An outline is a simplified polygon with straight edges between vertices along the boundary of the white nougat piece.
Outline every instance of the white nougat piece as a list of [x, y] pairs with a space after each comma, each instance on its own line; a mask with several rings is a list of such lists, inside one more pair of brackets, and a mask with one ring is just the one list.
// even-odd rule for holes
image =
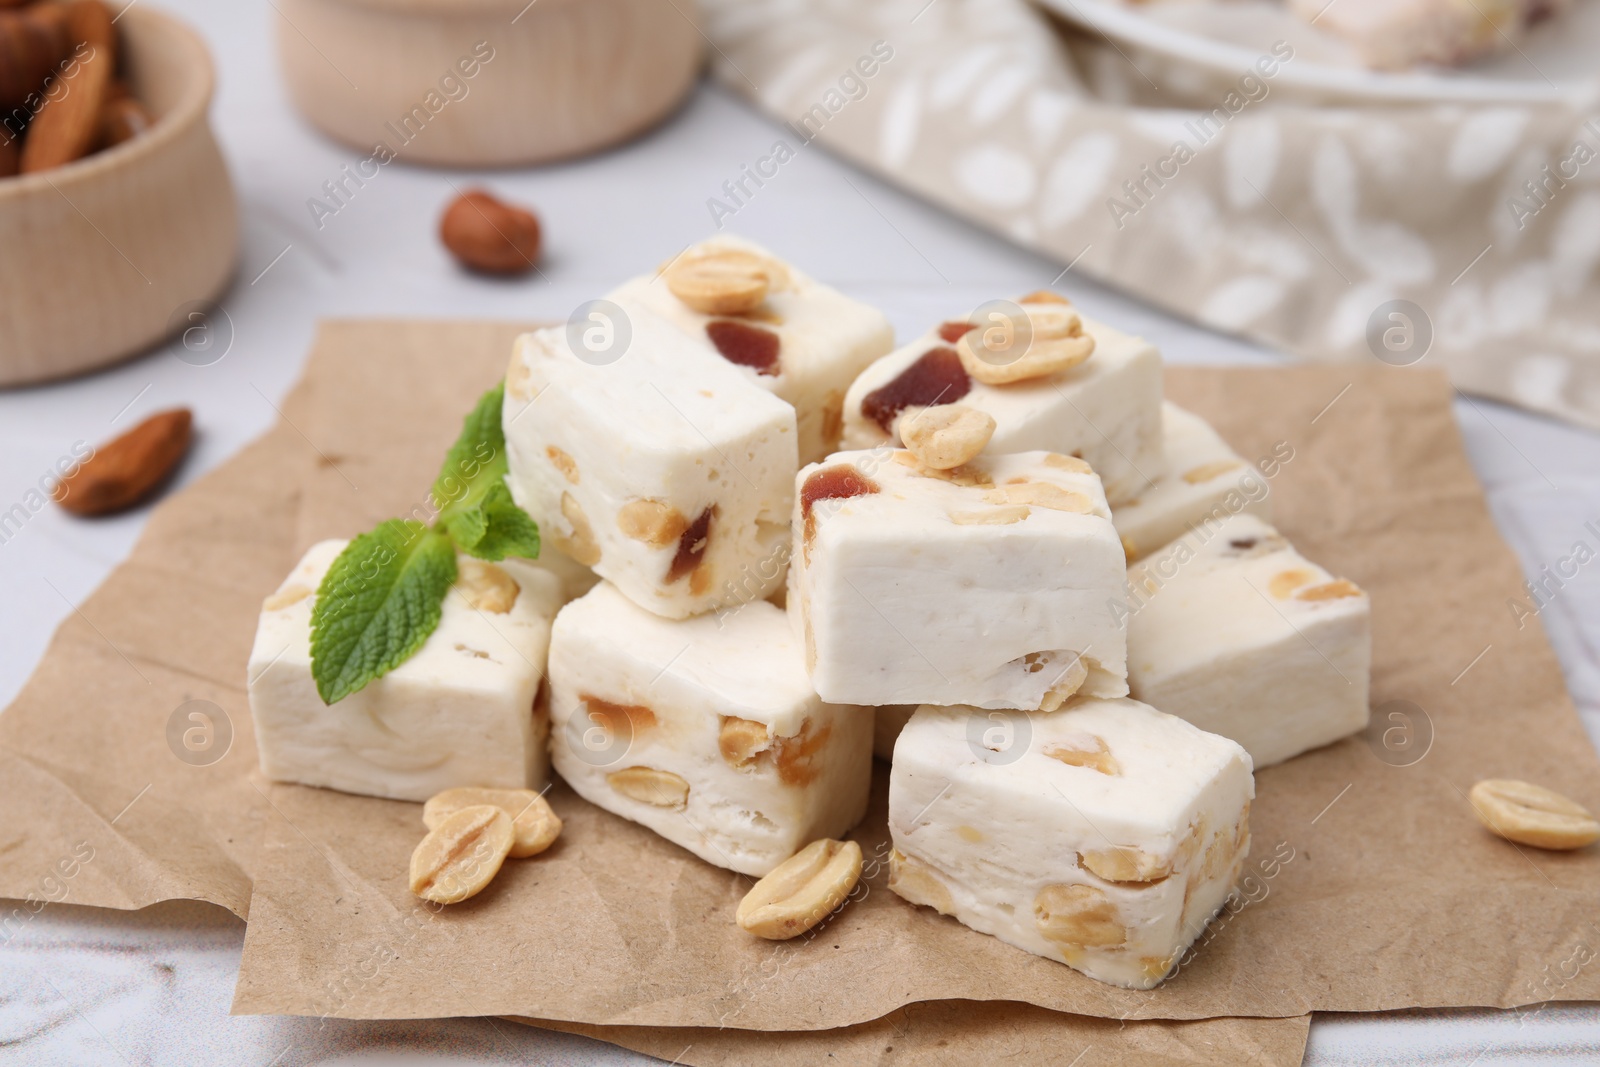
[[780, 610], [760, 600], [728, 614], [673, 622], [639, 609], [607, 582], [561, 610], [554, 625], [550, 662], [553, 761], [561, 775], [585, 800], [648, 828], [716, 866], [760, 877], [812, 840], [842, 837], [863, 817], [871, 784], [872, 709], [824, 704], [805, 678], [800, 647]]
[[889, 819], [892, 842], [890, 888], [912, 903], [930, 906], [968, 926], [1034, 954], [1063, 962], [1100, 981], [1131, 988], [1151, 988], [1165, 977], [1227, 899], [1249, 849], [1248, 810], [1255, 791], [1249, 758], [1239, 745], [1134, 701], [1082, 699], [1055, 713], [985, 713], [969, 708], [921, 708], [898, 737], [891, 772]]
[[546, 329], [518, 337], [508, 372], [503, 417], [513, 496], [557, 548], [609, 580], [642, 607], [679, 619], [737, 601], [769, 595], [781, 583], [783, 568], [770, 562], [786, 556], [794, 471], [797, 467], [794, 409], [748, 380], [747, 375], [659, 318], [636, 308], [630, 315], [631, 342], [612, 362], [592, 363], [573, 351], [565, 329]]
[[610, 294], [618, 302], [642, 304], [700, 343], [707, 344], [735, 364], [753, 381], [796, 408], [799, 456], [802, 464], [819, 460], [839, 447], [845, 391], [866, 366], [893, 349], [893, 329], [885, 314], [811, 278], [758, 245], [730, 235], [719, 235], [688, 248], [674, 262], [734, 250], [765, 259], [771, 284], [764, 303], [744, 314], [710, 315], [694, 309], [674, 295], [663, 272], [634, 277]]
[[[542, 788], [548, 777], [548, 712], [536, 705], [545, 667], [551, 621], [561, 602], [561, 582], [548, 571], [516, 559], [492, 564], [515, 583], [514, 600], [473, 607], [464, 596], [461, 581], [446, 596], [439, 625], [418, 651], [392, 671], [330, 706], [323, 703], [311, 673], [310, 630], [316, 590], [346, 542], [332, 539], [314, 545], [263, 607], [248, 667], [248, 693], [262, 772], [270, 779], [393, 799], [422, 801], [450, 787]], [[457, 562], [463, 572], [485, 564], [463, 557]]]
[[1175, 540], [1197, 524], [1244, 512], [1255, 514], [1270, 522], [1269, 485], [1256, 469], [1237, 455], [1205, 420], [1169, 402], [1162, 403], [1165, 473], [1133, 500], [1112, 507], [1112, 518], [1131, 562]]
[[1371, 655], [1370, 600], [1359, 588], [1301, 557], [1276, 530], [1255, 516], [1242, 514], [1198, 530], [1129, 568], [1130, 617], [1128, 621], [1129, 682], [1134, 697], [1244, 745], [1260, 769], [1366, 728]]
[[845, 399], [844, 448], [864, 449], [898, 441], [898, 419], [909, 408], [958, 402], [993, 416], [997, 427], [985, 451], [990, 455], [1044, 449], [1085, 458], [1104, 482], [1105, 494], [1112, 504], [1138, 497], [1163, 471], [1161, 416], [1161, 360], [1158, 350], [1148, 342], [1084, 318], [1081, 329], [1095, 341], [1093, 354], [1079, 365], [1045, 377], [999, 385], [984, 384], [966, 375], [954, 348], [964, 330], [962, 322], [947, 323], [875, 362], [853, 383]]
[[804, 642], [812, 683], [825, 700], [855, 704], [970, 704], [991, 708], [1053, 708], [1075, 692], [1104, 696], [1126, 695], [1125, 561], [1098, 479], [1083, 461], [1050, 452], [984, 455], [953, 472], [926, 471], [904, 450], [843, 452], [802, 470], [796, 481], [795, 543], [787, 607]]

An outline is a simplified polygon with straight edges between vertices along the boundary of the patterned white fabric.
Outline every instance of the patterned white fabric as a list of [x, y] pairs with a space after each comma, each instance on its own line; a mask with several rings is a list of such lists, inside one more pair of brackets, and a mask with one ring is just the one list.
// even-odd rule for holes
[[[1445, 365], [1459, 388], [1600, 427], [1600, 117], [1557, 108], [1433, 106], [1320, 106], [1273, 81], [1295, 57], [1268, 54], [1230, 80], [1077, 34], [1021, 0], [702, 0], [714, 67], [722, 81], [790, 124], [782, 139], [791, 152], [812, 140], [1005, 236], [1202, 323], [1314, 359], [1365, 359]], [[724, 225], [754, 186], [728, 189], [712, 216]]]

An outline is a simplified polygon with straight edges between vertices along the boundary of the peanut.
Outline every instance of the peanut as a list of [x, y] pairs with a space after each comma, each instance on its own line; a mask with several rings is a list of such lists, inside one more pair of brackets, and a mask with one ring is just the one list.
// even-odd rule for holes
[[1600, 822], [1585, 808], [1562, 795], [1525, 781], [1492, 779], [1478, 782], [1470, 792], [1469, 800], [1477, 816], [1491, 831], [1511, 841], [1549, 850], [1570, 850], [1584, 847], [1600, 839]]
[[1034, 902], [1034, 916], [1041, 936], [1061, 946], [1073, 948], [1118, 946], [1126, 942], [1126, 929], [1118, 920], [1117, 909], [1104, 892], [1094, 885], [1046, 885], [1037, 895]]
[[760, 755], [774, 747], [766, 724], [738, 717], [726, 716], [722, 718], [719, 736], [719, 751], [726, 762], [740, 769], [752, 769], [752, 764]]
[[685, 516], [670, 504], [654, 499], [635, 499], [622, 506], [618, 513], [618, 528], [625, 536], [659, 548], [677, 544], [689, 525]]
[[989, 502], [1000, 504], [1006, 503], [1031, 505], [1053, 510], [1082, 514], [1094, 513], [1094, 503], [1088, 496], [1050, 483], [1034, 481], [1024, 481], [1000, 486], [986, 493], [984, 499]]
[[738, 925], [749, 932], [768, 940], [784, 940], [803, 933], [819, 923], [843, 903], [859, 879], [862, 869], [862, 852], [857, 842], [823, 839], [812, 843], [776, 867], [753, 886], [740, 903], [736, 915]]
[[1030, 513], [1029, 507], [1021, 505], [1005, 505], [983, 510], [950, 511], [947, 515], [953, 523], [959, 525], [1002, 525], [1015, 523], [1026, 519]]
[[511, 817], [499, 807], [491, 805], [473, 805], [458, 810], [431, 829], [414, 851], [410, 859], [409, 880], [411, 891], [423, 899], [442, 904], [454, 903], [470, 898], [487, 886], [497, 873], [513, 845], [514, 833]]
[[690, 788], [689, 783], [677, 774], [645, 766], [635, 766], [607, 774], [607, 780], [614, 790], [631, 799], [654, 806], [682, 810], [686, 807]]
[[1080, 317], [1067, 306], [1034, 303], [1024, 306], [1032, 333], [1024, 352], [1014, 356], [1011, 352], [989, 354], [985, 348], [988, 331], [972, 330], [956, 341], [955, 348], [963, 367], [973, 379], [988, 385], [1001, 385], [1053, 375], [1080, 365], [1093, 354], [1095, 339], [1083, 332]]
[[577, 562], [586, 566], [592, 566], [600, 561], [601, 552], [588, 519], [577, 500], [569, 493], [563, 492], [561, 499], [561, 512], [572, 528], [571, 536], [563, 536], [552, 531], [551, 538], [556, 546]]
[[499, 614], [506, 614], [513, 608], [520, 593], [520, 588], [514, 579], [502, 568], [480, 560], [463, 558], [458, 562], [458, 575], [455, 587], [474, 610]]
[[1083, 735], [1042, 750], [1044, 755], [1070, 766], [1089, 768], [1107, 775], [1120, 775], [1120, 765], [1110, 753], [1106, 742], [1098, 736]]
[[1045, 455], [1044, 462], [1046, 466], [1078, 473], [1089, 474], [1094, 473], [1091, 465], [1079, 457], [1052, 452]]
[[962, 466], [977, 457], [988, 444], [996, 428], [996, 421], [989, 414], [958, 404], [950, 404], [919, 409], [901, 418], [898, 429], [905, 445], [925, 467], [937, 470], [951, 470]]
[[1307, 601], [1320, 601], [1363, 596], [1362, 589], [1345, 579], [1339, 579], [1331, 582], [1300, 590], [1296, 595], [1296, 599]]
[[462, 266], [477, 272], [504, 275], [520, 274], [533, 269], [540, 253], [541, 231], [537, 217], [526, 208], [501, 201], [485, 189], [470, 189], [460, 195], [449, 205], [441, 218], [439, 230], [440, 240]]
[[948, 888], [931, 867], [917, 857], [892, 850], [890, 857], [890, 873], [888, 885], [891, 890], [913, 904], [928, 906], [946, 915], [953, 914], [954, 903]]
[[1076, 653], [1068, 653], [1072, 657], [1065, 667], [1059, 670], [1058, 676], [1044, 695], [1039, 710], [1045, 712], [1052, 712], [1057, 710], [1069, 699], [1076, 695], [1087, 679], [1087, 667], [1081, 656]]
[[1270, 580], [1268, 586], [1269, 591], [1273, 597], [1281, 599], [1289, 597], [1295, 590], [1307, 585], [1315, 580], [1315, 576], [1312, 572], [1299, 568], [1293, 568], [1275, 574]]
[[545, 450], [548, 459], [571, 485], [577, 485], [580, 481], [580, 473], [574, 458], [564, 450], [554, 445], [548, 445]]
[[1146, 883], [1158, 881], [1171, 875], [1172, 866], [1170, 861], [1130, 846], [1117, 846], [1111, 848], [1087, 851], [1079, 855], [1079, 864], [1107, 882]]
[[560, 834], [563, 824], [542, 795], [530, 789], [500, 789], [469, 787], [459, 787], [441, 791], [424, 804], [423, 821], [430, 830], [438, 828], [447, 818], [468, 807], [490, 805], [503, 811], [512, 819], [513, 841], [508, 853], [511, 858], [527, 858], [547, 850]]
[[666, 285], [676, 297], [695, 311], [710, 315], [739, 315], [755, 310], [765, 300], [772, 281], [770, 264], [762, 257], [739, 249], [720, 249], [698, 254], [687, 254], [670, 266], [665, 275]]

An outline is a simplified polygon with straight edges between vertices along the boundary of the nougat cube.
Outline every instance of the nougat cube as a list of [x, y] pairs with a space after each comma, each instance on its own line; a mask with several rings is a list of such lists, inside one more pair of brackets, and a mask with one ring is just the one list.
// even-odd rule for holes
[[[893, 328], [884, 313], [815, 280], [755, 243], [730, 235], [718, 235], [686, 249], [663, 270], [631, 279], [611, 294], [618, 302], [642, 304], [735, 365], [753, 382], [795, 407], [800, 463], [814, 462], [839, 448], [844, 397], [851, 383], [868, 365], [893, 349]], [[769, 282], [764, 301], [747, 311], [710, 315], [691, 306], [672, 291], [667, 271], [684, 262], [718, 256], [730, 251], [757, 258]]]
[[1082, 317], [1081, 331], [1095, 341], [1092, 354], [1079, 365], [1042, 377], [996, 386], [971, 378], [954, 349], [964, 334], [978, 326], [964, 320], [948, 321], [870, 365], [852, 385], [845, 398], [843, 447], [859, 450], [900, 443], [898, 423], [910, 410], [955, 402], [988, 413], [997, 424], [986, 450], [991, 455], [1044, 449], [1085, 459], [1102, 479], [1106, 496], [1113, 505], [1136, 498], [1164, 471], [1161, 417], [1161, 358], [1154, 344]]
[[872, 709], [825, 704], [807, 684], [800, 647], [781, 610], [761, 600], [725, 614], [675, 621], [642, 610], [607, 582], [561, 610], [554, 625], [550, 656], [553, 761], [573, 790], [601, 808], [641, 824], [716, 866], [759, 877], [815, 839], [843, 837], [865, 813], [871, 775]]
[[1201, 528], [1129, 568], [1128, 662], [1131, 693], [1138, 699], [1244, 745], [1259, 769], [1365, 729], [1368, 721], [1371, 654], [1370, 599], [1359, 587], [1306, 560], [1271, 526], [1254, 515], [1240, 514]]
[[262, 773], [270, 779], [400, 800], [422, 801], [450, 787], [542, 788], [548, 779], [548, 715], [539, 698], [546, 663], [551, 622], [562, 601], [561, 581], [548, 570], [513, 558], [491, 565], [462, 556], [457, 562], [461, 576], [443, 601], [440, 624], [416, 653], [389, 673], [331, 705], [324, 704], [311, 673], [311, 618], [320, 583], [347, 542], [333, 539], [312, 546], [275, 593], [265, 599], [248, 665], [248, 694]]
[[987, 708], [1053, 709], [1076, 692], [1108, 697], [1126, 695], [1125, 561], [1098, 478], [1081, 459], [1047, 452], [981, 456], [955, 471], [928, 471], [906, 450], [841, 452], [800, 472], [796, 482], [795, 538], [787, 608], [803, 641], [812, 683], [825, 700], [854, 704], [971, 704]]
[[890, 889], [915, 904], [929, 906], [981, 932], [1110, 984], [1141, 989], [1156, 986], [1173, 968], [1229, 896], [1249, 849], [1248, 812], [1255, 791], [1249, 758], [1240, 746], [1133, 700], [1080, 698], [1056, 713], [1000, 713], [960, 707], [919, 709], [897, 739], [891, 771], [889, 822], [892, 841]]
[[1197, 525], [1247, 511], [1270, 522], [1269, 484], [1254, 467], [1239, 456], [1203, 418], [1166, 401], [1162, 407], [1165, 473], [1134, 499], [1114, 506], [1111, 513], [1130, 563], [1176, 540]]
[[508, 372], [503, 417], [512, 495], [559, 550], [607, 579], [642, 607], [667, 617], [681, 618], [773, 592], [782, 582], [797, 453], [794, 408], [749, 381], [745, 373], [656, 316], [636, 308], [627, 315], [631, 340], [621, 353], [575, 353], [568, 329], [545, 329], [518, 337]]

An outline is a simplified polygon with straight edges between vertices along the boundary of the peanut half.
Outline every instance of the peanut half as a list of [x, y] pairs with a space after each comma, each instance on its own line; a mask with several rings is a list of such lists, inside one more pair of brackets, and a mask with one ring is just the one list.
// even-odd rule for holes
[[949, 404], [923, 408], [901, 418], [898, 429], [905, 444], [923, 466], [937, 470], [951, 470], [962, 466], [977, 457], [988, 444], [996, 429], [996, 421], [989, 414], [958, 404]]
[[619, 793], [632, 799], [652, 806], [684, 810], [691, 787], [685, 779], [674, 773], [646, 766], [634, 766], [610, 773], [606, 781]]
[[423, 899], [442, 904], [456, 903], [474, 896], [489, 884], [501, 867], [514, 842], [513, 820], [503, 809], [492, 805], [474, 805], [460, 809], [446, 818], [428, 833], [414, 851], [410, 859], [409, 882], [412, 892]]
[[560, 834], [563, 824], [542, 795], [530, 789], [503, 789], [468, 787], [460, 787], [445, 790], [431, 798], [424, 804], [423, 821], [430, 830], [438, 828], [448, 818], [464, 808], [487, 805], [499, 808], [512, 819], [513, 841], [508, 854], [512, 858], [527, 858], [547, 850]]
[[1570, 850], [1584, 847], [1600, 839], [1600, 822], [1585, 808], [1562, 795], [1525, 781], [1492, 779], [1480, 781], [1472, 787], [1469, 798], [1477, 816], [1491, 831], [1511, 841], [1551, 850]]
[[1035, 897], [1034, 910], [1036, 924], [1041, 936], [1063, 947], [1074, 948], [1119, 946], [1126, 942], [1127, 931], [1120, 921], [1116, 906], [1102, 889], [1093, 886], [1052, 884], [1044, 887]]
[[1095, 338], [1083, 332], [1081, 319], [1069, 306], [1053, 304], [1032, 304], [1023, 306], [1032, 335], [1023, 351], [1014, 356], [1010, 350], [995, 350], [987, 347], [991, 331], [973, 330], [962, 336], [955, 346], [962, 365], [970, 377], [984, 384], [1003, 385], [1053, 375], [1080, 365], [1092, 355], [1095, 347]]
[[741, 901], [736, 914], [738, 925], [750, 933], [771, 940], [784, 940], [803, 933], [819, 923], [843, 903], [859, 879], [862, 869], [862, 852], [857, 842], [823, 839], [812, 843], [779, 865], [757, 882]]
[[474, 559], [461, 559], [458, 564], [458, 575], [455, 587], [473, 610], [498, 614], [509, 613], [514, 606], [520, 592], [520, 586], [505, 570], [493, 564]]
[[724, 249], [681, 258], [666, 271], [665, 280], [670, 291], [680, 300], [694, 310], [708, 315], [739, 315], [755, 310], [766, 298], [771, 282], [770, 266], [764, 258], [753, 253], [735, 249]]

